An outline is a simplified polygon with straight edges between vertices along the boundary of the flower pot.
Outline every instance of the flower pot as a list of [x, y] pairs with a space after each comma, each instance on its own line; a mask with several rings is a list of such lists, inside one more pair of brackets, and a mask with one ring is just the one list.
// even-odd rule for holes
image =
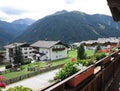
[[114, 54], [114, 57], [117, 57], [119, 52], [120, 51], [116, 51]]
[[67, 84], [68, 86], [75, 87], [77, 86], [89, 77], [94, 73], [94, 66], [92, 66], [85, 71], [76, 76], [68, 81]]
[[111, 56], [109, 56], [105, 58], [102, 62], [103, 65], [111, 61]]
[[111, 56], [113, 57], [117, 57], [119, 53], [119, 51], [115, 51]]

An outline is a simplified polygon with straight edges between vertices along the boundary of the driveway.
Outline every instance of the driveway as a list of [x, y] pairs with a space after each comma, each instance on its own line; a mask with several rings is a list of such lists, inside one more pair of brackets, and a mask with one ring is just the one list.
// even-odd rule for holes
[[38, 91], [37, 90], [42, 88], [49, 84], [50, 84], [49, 80], [52, 80], [56, 73], [57, 71], [58, 73], [58, 69], [56, 70], [55, 70], [42, 74], [29, 78], [15, 83], [8, 85], [7, 85], [6, 89], [10, 88], [11, 87], [23, 85], [22, 86], [28, 87], [34, 90], [34, 91]]

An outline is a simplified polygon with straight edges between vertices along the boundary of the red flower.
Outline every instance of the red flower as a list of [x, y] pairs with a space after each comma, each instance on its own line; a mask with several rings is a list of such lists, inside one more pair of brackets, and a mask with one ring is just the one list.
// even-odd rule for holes
[[98, 54], [99, 53], [103, 52], [103, 50], [98, 50]]
[[111, 48], [115, 48], [117, 46], [111, 46]]
[[104, 51], [107, 53], [110, 52], [110, 48], [108, 48]]
[[2, 88], [6, 88], [6, 86], [5, 82], [0, 82], [0, 87]]
[[62, 68], [64, 68], [65, 64], [62, 64]]
[[77, 59], [73, 58], [72, 57], [71, 62], [76, 62], [76, 60]]
[[5, 77], [1, 75], [0, 76], [0, 81], [6, 80], [5, 79]]

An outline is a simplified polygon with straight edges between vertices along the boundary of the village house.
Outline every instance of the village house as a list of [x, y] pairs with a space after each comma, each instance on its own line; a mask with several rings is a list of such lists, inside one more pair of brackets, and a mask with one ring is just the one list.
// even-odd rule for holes
[[87, 49], [95, 49], [96, 46], [99, 45], [103, 48], [102, 49], [110, 48], [111, 46], [115, 46], [119, 44], [120, 44], [120, 38], [112, 37], [108, 37], [110, 38], [99, 38], [96, 40], [92, 40], [84, 41], [80, 42], [81, 45], [81, 43], [85, 45], [83, 46]]
[[24, 59], [26, 59], [32, 57], [33, 53], [31, 52], [33, 52], [33, 48], [32, 47], [31, 48], [29, 44], [25, 43], [13, 43], [5, 46], [6, 50], [6, 56], [5, 57], [8, 62], [13, 62], [14, 61], [13, 57], [14, 59], [15, 47], [20, 47], [21, 49], [22, 55]]
[[33, 47], [34, 51], [33, 52], [34, 54], [33, 58], [38, 61], [50, 61], [66, 58], [67, 57], [67, 53], [68, 47], [67, 45], [59, 41], [43, 41], [41, 40], [36, 42], [32, 44], [31, 43], [31, 47]]

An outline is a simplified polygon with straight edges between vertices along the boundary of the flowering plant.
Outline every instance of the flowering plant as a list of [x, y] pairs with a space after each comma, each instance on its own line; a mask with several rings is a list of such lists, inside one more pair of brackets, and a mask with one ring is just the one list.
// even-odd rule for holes
[[59, 70], [59, 71], [54, 78], [54, 80], [62, 80], [68, 77], [81, 70], [84, 70], [86, 67], [81, 64], [77, 62], [75, 58], [71, 58], [73, 59], [69, 62], [65, 63], [62, 67], [63, 68]]
[[0, 90], [4, 88], [6, 88], [6, 86], [5, 81], [4, 83], [5, 77], [1, 75], [0, 76]]

